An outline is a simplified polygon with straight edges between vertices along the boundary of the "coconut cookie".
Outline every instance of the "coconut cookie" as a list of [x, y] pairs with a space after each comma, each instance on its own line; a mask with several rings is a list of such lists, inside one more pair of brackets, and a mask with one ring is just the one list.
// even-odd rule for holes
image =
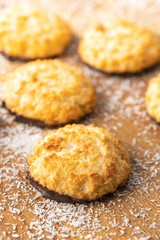
[[48, 12], [44, 12], [40, 9], [20, 8], [10, 8], [5, 11], [1, 12], [0, 17], [0, 50], [6, 55], [13, 58], [32, 59], [41, 58], [45, 58], [59, 55], [63, 53], [65, 48], [69, 43], [71, 39], [71, 32], [69, 27], [66, 22], [59, 17]]
[[70, 66], [57, 59], [53, 60], [37, 60], [23, 65], [19, 67], [7, 77], [2, 95], [2, 99], [6, 106], [10, 111], [19, 115], [30, 119], [42, 121], [44, 123], [50, 125], [64, 124], [73, 121], [78, 121], [83, 116], [91, 112], [95, 106], [96, 102], [96, 92], [86, 76], [75, 67]]
[[99, 70], [106, 72], [122, 73], [129, 72], [131, 73], [138, 72], [146, 68], [150, 67], [156, 63], [160, 60], [160, 41], [159, 37], [155, 35], [151, 32], [143, 28], [132, 23], [125, 22], [121, 21], [114, 21], [116, 22], [111, 22], [105, 25], [98, 24], [88, 29], [80, 41], [78, 51], [83, 61], [93, 67]]
[[160, 122], [160, 75], [158, 75], [158, 76], [150, 80], [146, 94], [145, 99], [147, 110], [148, 114], [152, 117], [158, 122]]
[[43, 196], [56, 200], [64, 202], [79, 202], [96, 200], [100, 198], [105, 194], [114, 192], [118, 186], [124, 185], [128, 178], [131, 171], [128, 152], [121, 142], [105, 129], [96, 127], [92, 125], [88, 126], [74, 124], [72, 125], [66, 125], [65, 127], [46, 133], [44, 138], [35, 146], [34, 153], [28, 156], [29, 170], [28, 177], [33, 185], [40, 191], [41, 191]]

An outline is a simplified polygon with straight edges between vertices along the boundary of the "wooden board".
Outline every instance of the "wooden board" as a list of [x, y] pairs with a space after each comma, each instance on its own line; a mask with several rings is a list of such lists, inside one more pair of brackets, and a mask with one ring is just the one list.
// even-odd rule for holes
[[[124, 75], [111, 75], [102, 73], [90, 68], [81, 62], [76, 50], [80, 36], [86, 26], [96, 20], [106, 21], [111, 18], [118, 18], [125, 19], [136, 22], [147, 27], [160, 34], [160, 2], [151, 0], [141, 1], [137, 0], [133, 1], [88, 0], [84, 1], [80, 0], [43, 0], [41, 1], [31, 1], [46, 9], [58, 13], [69, 21], [73, 29], [74, 34], [72, 43], [61, 59], [70, 64], [76, 65], [90, 78], [96, 89], [98, 97], [98, 102], [95, 111], [79, 122], [85, 124], [94, 124], [111, 130], [119, 139], [121, 139], [129, 151], [132, 165], [132, 173], [128, 182], [123, 188], [117, 190], [115, 194], [109, 195], [100, 201], [89, 204], [62, 204], [42, 198], [38, 192], [32, 187], [26, 179], [26, 173], [28, 168], [26, 159], [27, 155], [33, 151], [33, 147], [45, 132], [52, 129], [44, 129], [17, 122], [14, 116], [11, 116], [2, 106], [0, 109], [0, 239], [21, 239], [25, 240], [50, 239], [128, 239], [141, 240], [160, 239], [160, 223], [159, 219], [160, 207], [159, 193], [160, 183], [159, 173], [160, 167], [160, 127], [150, 119], [146, 112], [144, 100], [145, 92], [149, 80], [160, 72], [160, 64], [140, 74]], [[23, 63], [15, 62], [10, 62], [0, 55], [0, 80], [3, 87], [3, 79], [6, 74]], [[4, 1], [0, 0], [0, 6], [13, 4], [19, 2], [24, 3], [24, 1]]]

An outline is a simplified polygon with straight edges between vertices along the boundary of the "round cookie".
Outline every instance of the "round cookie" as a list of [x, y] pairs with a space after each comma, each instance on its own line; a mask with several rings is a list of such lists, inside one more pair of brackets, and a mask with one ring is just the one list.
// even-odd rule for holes
[[46, 58], [59, 55], [63, 53], [65, 48], [69, 43], [71, 39], [71, 32], [69, 27], [66, 22], [59, 17], [50, 13], [42, 11], [42, 9], [30, 8], [24, 8], [16, 7], [14, 8], [10, 8], [5, 11], [1, 11], [0, 18], [0, 51], [6, 55], [13, 58], [31, 59], [42, 58]]
[[46, 124], [51, 125], [64, 124], [73, 121], [78, 121], [83, 116], [91, 112], [95, 106], [96, 102], [96, 92], [86, 76], [75, 67], [70, 66], [57, 59], [52, 60], [37, 60], [23, 65], [19, 67], [6, 78], [4, 88], [2, 95], [2, 99], [8, 109], [12, 112], [24, 117], [35, 120], [38, 120]]
[[128, 152], [121, 142], [117, 139], [108, 131], [102, 128], [98, 128], [93, 125], [86, 126], [77, 124], [67, 125], [65, 127], [46, 133], [44, 138], [35, 146], [34, 153], [28, 156], [29, 170], [29, 178], [34, 186], [42, 192], [43, 196], [60, 201], [71, 202], [79, 202], [96, 200], [100, 198], [105, 194], [114, 192], [118, 186], [124, 185], [128, 178], [131, 171]]
[[105, 72], [114, 73], [131, 73], [138, 72], [146, 68], [150, 67], [156, 63], [160, 60], [160, 38], [148, 30], [136, 25], [135, 24], [121, 21], [115, 21], [109, 23], [105, 25], [99, 24], [89, 28], [84, 34], [79, 44], [78, 51], [80, 55], [82, 60], [89, 65], [97, 69]]
[[150, 80], [149, 83], [148, 88], [146, 92], [145, 100], [148, 114], [152, 117], [158, 122], [160, 123], [160, 75], [158, 75], [158, 76]]

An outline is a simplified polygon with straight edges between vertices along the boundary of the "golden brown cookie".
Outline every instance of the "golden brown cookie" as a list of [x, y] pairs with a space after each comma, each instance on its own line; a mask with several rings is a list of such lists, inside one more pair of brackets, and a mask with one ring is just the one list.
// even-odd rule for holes
[[80, 42], [78, 50], [82, 60], [86, 63], [95, 68], [102, 71], [107, 72], [121, 73], [130, 72], [137, 72], [141, 71], [146, 68], [150, 67], [159, 61], [160, 61], [160, 38], [148, 30], [136, 25], [135, 24], [121, 21], [115, 21], [109, 23], [105, 25], [99, 24], [89, 28], [84, 34]]
[[31, 183], [35, 186], [42, 192], [43, 196], [48, 197], [52, 199], [59, 200], [55, 195], [59, 194], [61, 201], [73, 202], [88, 201], [96, 200], [106, 194], [114, 192], [118, 186], [124, 185], [128, 178], [131, 171], [128, 152], [121, 142], [117, 139], [108, 131], [102, 128], [95, 127], [94, 125], [87, 126], [76, 124], [71, 125], [66, 125], [65, 127], [46, 133], [44, 138], [35, 146], [34, 153], [28, 156], [29, 170], [29, 176]]
[[52, 60], [37, 60], [23, 65], [19, 67], [7, 77], [2, 95], [2, 99], [8, 109], [17, 114], [30, 119], [39, 120], [49, 125], [54, 125], [67, 123], [73, 121], [78, 121], [83, 116], [91, 112], [95, 106], [96, 102], [96, 92], [86, 76], [75, 67], [70, 66], [57, 59]]
[[148, 114], [152, 117], [158, 122], [160, 122], [160, 75], [156, 76], [158, 77], [155, 77], [149, 81], [149, 83], [145, 98], [146, 105]]
[[1, 11], [0, 18], [0, 51], [11, 57], [27, 59], [45, 58], [55, 56], [62, 54], [64, 50], [69, 43], [71, 39], [71, 32], [69, 27], [66, 22], [59, 17], [50, 13], [42, 11], [42, 9], [30, 8], [23, 8], [17, 7], [15, 8], [10, 8], [5, 11]]

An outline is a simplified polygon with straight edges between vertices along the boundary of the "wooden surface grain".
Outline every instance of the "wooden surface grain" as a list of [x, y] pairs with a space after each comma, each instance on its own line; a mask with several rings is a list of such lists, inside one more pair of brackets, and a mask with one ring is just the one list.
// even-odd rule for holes
[[[160, 222], [159, 218], [160, 210], [160, 180], [159, 176], [160, 164], [160, 126], [150, 119], [146, 112], [144, 98], [147, 85], [150, 79], [160, 73], [160, 64], [139, 74], [115, 75], [104, 74], [89, 67], [82, 63], [76, 51], [79, 39], [85, 27], [97, 20], [102, 21], [106, 21], [111, 18], [117, 18], [124, 19], [135, 22], [147, 27], [155, 32], [160, 33], [160, 4], [158, 0], [134, 1], [110, 1], [94, 0], [96, 1], [66, 0], [41, 0], [32, 2], [48, 10], [58, 13], [68, 21], [72, 27], [74, 33], [72, 42], [67, 50], [61, 59], [72, 65], [77, 65], [89, 78], [95, 87], [97, 92], [98, 98], [97, 106], [93, 113], [82, 119], [79, 123], [88, 124], [94, 124], [110, 130], [123, 142], [129, 151], [132, 168], [132, 173], [125, 187], [118, 189], [115, 193], [106, 197], [99, 201], [88, 204], [62, 204], [42, 198], [38, 192], [31, 186], [26, 178], [27, 168], [27, 155], [33, 151], [33, 147], [46, 131], [50, 131], [52, 129], [42, 129], [38, 127], [27, 124], [17, 122], [15, 116], [10, 115], [7, 110], [2, 107], [0, 109], [0, 239], [33, 239], [119, 239], [132, 239], [137, 240], [160, 239]], [[6, 74], [22, 64], [22, 62], [11, 62], [2, 56], [0, 56], [0, 80], [2, 89]], [[0, 6], [6, 7], [11, 4], [24, 3], [24, 1], [12, 1], [0, 1]]]

